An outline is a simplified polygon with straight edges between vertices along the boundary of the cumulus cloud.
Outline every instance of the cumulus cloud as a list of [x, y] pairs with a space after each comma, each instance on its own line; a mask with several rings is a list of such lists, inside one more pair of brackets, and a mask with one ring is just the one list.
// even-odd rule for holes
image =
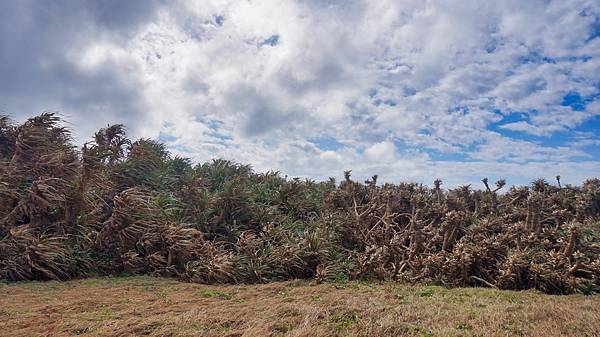
[[93, 130], [108, 123], [127, 122], [144, 118], [144, 105], [138, 79], [139, 64], [120, 54], [112, 40], [124, 42], [133, 37], [139, 25], [152, 18], [157, 5], [153, 2], [131, 1], [124, 3], [113, 1], [55, 1], [41, 2], [24, 0], [20, 1], [1, 1], [0, 6], [0, 99], [0, 109], [8, 113], [15, 119], [21, 119], [45, 111], [59, 111], [66, 115], [70, 121], [76, 125], [77, 136], [88, 137]]
[[166, 142], [171, 151], [202, 161], [218, 156], [252, 164], [258, 170], [279, 170], [290, 175], [323, 178], [351, 168], [359, 180], [376, 173], [385, 181], [405, 179], [427, 182], [439, 176], [452, 184], [476, 182], [484, 175], [509, 177], [523, 183], [542, 174], [572, 176], [574, 182], [596, 174], [600, 160], [589, 148], [597, 142], [598, 127], [588, 125], [600, 112], [600, 35], [597, 28], [600, 9], [594, 0], [469, 2], [368, 0], [337, 1], [327, 0], [252, 1], [208, 0], [172, 2], [152, 1], [64, 1], [49, 2], [3, 1], [0, 6], [0, 108], [19, 120], [44, 110], [59, 110], [70, 119], [80, 141], [107, 123], [125, 123], [133, 136], [156, 137]]

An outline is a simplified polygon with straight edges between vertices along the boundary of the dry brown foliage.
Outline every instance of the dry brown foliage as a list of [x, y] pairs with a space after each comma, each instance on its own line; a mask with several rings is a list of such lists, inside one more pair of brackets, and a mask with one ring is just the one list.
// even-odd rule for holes
[[511, 187], [501, 194], [507, 183], [500, 179], [494, 186], [484, 177], [481, 190], [463, 186], [449, 190], [442, 189], [440, 180], [435, 181], [432, 188], [417, 183], [377, 184], [377, 176], [363, 183], [353, 181], [349, 170], [341, 183], [282, 178], [278, 173], [255, 174], [250, 167], [223, 160], [193, 166], [188, 159], [170, 156], [163, 144], [147, 139], [129, 141], [121, 124], [102, 129], [78, 152], [71, 144], [69, 133], [55, 114], [45, 113], [16, 127], [5, 116], [0, 118], [0, 280], [65, 279], [83, 276], [127, 273], [172, 276], [195, 282], [212, 283], [249, 283], [311, 277], [319, 282], [352, 278], [430, 282], [447, 286], [480, 286], [507, 289], [537, 289], [549, 293], [592, 293], [600, 291], [600, 179], [590, 179], [581, 186], [562, 185], [558, 176], [556, 185], [538, 179], [529, 186]]

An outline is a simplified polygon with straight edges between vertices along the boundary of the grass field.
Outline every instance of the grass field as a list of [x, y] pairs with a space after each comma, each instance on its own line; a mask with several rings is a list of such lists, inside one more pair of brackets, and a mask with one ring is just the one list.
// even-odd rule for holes
[[0, 335], [7, 336], [320, 336], [600, 336], [600, 296], [552, 296], [530, 291], [518, 292], [471, 288], [449, 289], [430, 286], [410, 286], [392, 283], [381, 284], [354, 282], [316, 285], [303, 281], [298, 281], [256, 285], [209, 286], [148, 277], [126, 277], [122, 278], [96, 278], [65, 282], [33, 282], [0, 284]]

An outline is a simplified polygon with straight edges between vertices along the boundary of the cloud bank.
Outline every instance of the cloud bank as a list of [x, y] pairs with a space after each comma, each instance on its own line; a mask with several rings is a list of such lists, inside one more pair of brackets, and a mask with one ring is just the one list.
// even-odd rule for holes
[[221, 157], [252, 164], [258, 171], [277, 170], [289, 175], [322, 179], [350, 168], [359, 180], [376, 173], [385, 181], [411, 180], [429, 183], [439, 176], [448, 186], [478, 182], [483, 176], [507, 178], [509, 183], [526, 183], [536, 177], [551, 179], [559, 173], [565, 182], [577, 183], [600, 172], [600, 6], [593, 0], [469, 2], [360, 0], [352, 1], [301, 0], [224, 1], [29, 1], [0, 1], [0, 109], [18, 121], [43, 111], [60, 111], [72, 124], [79, 142], [83, 142], [97, 129], [109, 123], [124, 123], [132, 136], [157, 138], [165, 142], [172, 152], [200, 161]]

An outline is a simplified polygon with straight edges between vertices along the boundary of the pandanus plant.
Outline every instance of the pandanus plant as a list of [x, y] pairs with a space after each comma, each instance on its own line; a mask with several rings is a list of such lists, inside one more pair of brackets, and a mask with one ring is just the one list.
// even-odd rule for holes
[[529, 186], [512, 186], [504, 190], [507, 181], [500, 179], [493, 185], [484, 177], [481, 189], [467, 184], [446, 191], [440, 178], [434, 181], [432, 187], [415, 183], [382, 183], [377, 175], [361, 182], [355, 181], [350, 170], [344, 172], [344, 179], [338, 184], [333, 178], [324, 182], [288, 178], [276, 172], [254, 173], [250, 166], [220, 159], [195, 166], [189, 159], [171, 155], [163, 144], [150, 139], [129, 140], [122, 125], [108, 126], [100, 130], [78, 152], [72, 144], [69, 132], [56, 114], [46, 113], [15, 126], [6, 116], [0, 116], [0, 279], [13, 280], [68, 279], [81, 276], [129, 273], [177, 277], [187, 281], [209, 283], [264, 282], [294, 278], [310, 278], [320, 282], [353, 278], [387, 279], [408, 282], [426, 281], [451, 286], [480, 286], [514, 289], [535, 288], [548, 293], [596, 292], [600, 290], [600, 179], [590, 179], [579, 186], [565, 185], [557, 175], [555, 185], [543, 180], [536, 180]]

